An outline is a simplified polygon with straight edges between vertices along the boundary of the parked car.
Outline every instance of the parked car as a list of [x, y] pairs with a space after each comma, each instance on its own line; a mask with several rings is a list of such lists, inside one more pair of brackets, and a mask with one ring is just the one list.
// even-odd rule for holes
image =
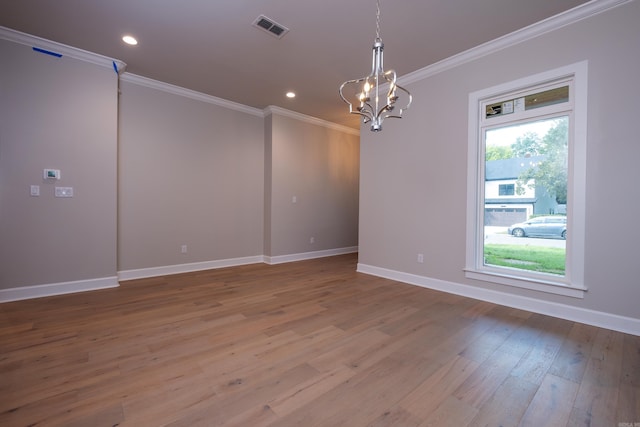
[[553, 237], [566, 239], [566, 216], [539, 216], [524, 222], [511, 225], [508, 229], [508, 234], [518, 237]]

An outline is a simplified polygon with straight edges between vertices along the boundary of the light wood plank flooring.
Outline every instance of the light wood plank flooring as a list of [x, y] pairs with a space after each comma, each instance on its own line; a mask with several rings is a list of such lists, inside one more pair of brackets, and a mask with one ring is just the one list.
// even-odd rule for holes
[[356, 254], [271, 266], [261, 264], [127, 282], [115, 289], [0, 304], [0, 426], [350, 426], [625, 426], [640, 422], [640, 337], [633, 336], [355, 273]]

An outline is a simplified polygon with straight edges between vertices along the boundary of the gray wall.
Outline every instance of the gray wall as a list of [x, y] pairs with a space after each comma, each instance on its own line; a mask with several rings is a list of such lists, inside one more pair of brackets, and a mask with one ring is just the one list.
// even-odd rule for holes
[[[302, 253], [357, 246], [359, 150], [359, 135], [307, 120], [270, 114], [263, 118], [130, 82], [125, 77], [121, 83], [119, 151], [118, 271], [142, 270], [168, 266], [265, 255], [298, 255]], [[187, 244], [187, 254], [181, 253], [181, 246]], [[297, 204], [290, 203], [293, 195], [297, 196]], [[315, 237], [315, 243], [309, 243], [309, 237]]]
[[[198, 100], [140, 85], [123, 79], [121, 83], [118, 190], [118, 269], [122, 271], [261, 255], [263, 247], [263, 165], [264, 149], [263, 118]], [[187, 254], [181, 253], [181, 245], [187, 245]]]
[[264, 140], [270, 145], [265, 149], [270, 155], [266, 158], [269, 163], [266, 167], [269, 172], [271, 180], [265, 184], [268, 186], [266, 204], [270, 240], [265, 248], [265, 255], [272, 256], [321, 251], [330, 249], [356, 247], [358, 240], [359, 143], [359, 135], [307, 122], [273, 112], [267, 119], [272, 134]]
[[[638, 193], [640, 146], [637, 124], [640, 114], [638, 72], [640, 68], [640, 2], [636, 1], [408, 85], [416, 100], [402, 120], [386, 120], [381, 134], [362, 130], [359, 260], [362, 264], [521, 296], [640, 319], [640, 266], [638, 262], [640, 227], [635, 226], [640, 208]], [[585, 283], [589, 290], [583, 299], [556, 296], [466, 279], [463, 270], [465, 264], [468, 97], [471, 92], [588, 59], [588, 106]], [[425, 253], [425, 264], [416, 263], [416, 253]]]
[[[58, 58], [33, 51], [30, 46], [0, 40], [0, 159], [0, 289], [110, 277], [116, 277], [116, 221], [117, 101], [117, 76], [115, 70], [66, 57]], [[74, 187], [74, 198], [54, 198], [54, 186]], [[61, 169], [61, 179], [53, 182], [43, 180], [43, 168]], [[40, 197], [30, 197], [30, 185], [40, 185]]]
[[[0, 79], [0, 292], [0, 301], [116, 285], [118, 276], [136, 277], [217, 266], [239, 260], [256, 263], [265, 254], [287, 255], [357, 246], [359, 138], [357, 134], [311, 118], [266, 116], [262, 111], [217, 100], [157, 82], [144, 84], [135, 76], [118, 78], [107, 58], [100, 58], [99, 64], [69, 57], [58, 58], [33, 51], [30, 46], [2, 39]], [[74, 187], [75, 196], [68, 199], [54, 198], [54, 186]], [[43, 180], [43, 168], [61, 169], [62, 179], [54, 182]], [[281, 201], [282, 194], [297, 195], [296, 213]], [[40, 197], [29, 196], [30, 185], [40, 185]], [[309, 245], [309, 236], [315, 236], [316, 242]], [[181, 245], [187, 245], [187, 253], [181, 253]]]

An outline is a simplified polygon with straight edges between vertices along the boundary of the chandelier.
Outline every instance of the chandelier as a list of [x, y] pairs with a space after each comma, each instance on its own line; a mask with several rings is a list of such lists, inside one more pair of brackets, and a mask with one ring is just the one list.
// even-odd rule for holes
[[[377, 132], [382, 130], [382, 123], [385, 118], [401, 118], [402, 114], [410, 105], [412, 101], [412, 96], [409, 91], [396, 84], [396, 72], [392, 70], [384, 71], [383, 56], [383, 44], [380, 35], [380, 0], [377, 0], [376, 29], [376, 37], [373, 45], [371, 73], [365, 77], [344, 82], [339, 89], [340, 96], [345, 103], [349, 104], [349, 113], [362, 115], [364, 124], [371, 122], [371, 131]], [[399, 93], [404, 93], [402, 97], [404, 106], [400, 108], [395, 104], [399, 99]], [[344, 91], [348, 87], [352, 91], [345, 95]]]

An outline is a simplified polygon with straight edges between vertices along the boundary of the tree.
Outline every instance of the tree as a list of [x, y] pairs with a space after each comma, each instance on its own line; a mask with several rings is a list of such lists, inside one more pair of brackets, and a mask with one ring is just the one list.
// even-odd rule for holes
[[544, 150], [544, 146], [542, 141], [538, 134], [534, 132], [525, 132], [522, 136], [517, 138], [515, 143], [512, 144], [511, 147], [513, 153], [513, 157], [528, 157], [541, 155]]
[[493, 145], [486, 147], [486, 161], [500, 160], [505, 159], [509, 159], [513, 157], [512, 148], [508, 146], [501, 146]]
[[[544, 188], [550, 196], [555, 197], [557, 204], [567, 204], [568, 134], [568, 118], [555, 119], [555, 124], [549, 130], [542, 139], [528, 138], [527, 133], [524, 138], [519, 138], [512, 146], [515, 155], [525, 153], [531, 155], [544, 155], [544, 160], [521, 173], [516, 183], [518, 193], [522, 194], [525, 184], [530, 187], [539, 186]], [[536, 184], [526, 184], [532, 181]]]

